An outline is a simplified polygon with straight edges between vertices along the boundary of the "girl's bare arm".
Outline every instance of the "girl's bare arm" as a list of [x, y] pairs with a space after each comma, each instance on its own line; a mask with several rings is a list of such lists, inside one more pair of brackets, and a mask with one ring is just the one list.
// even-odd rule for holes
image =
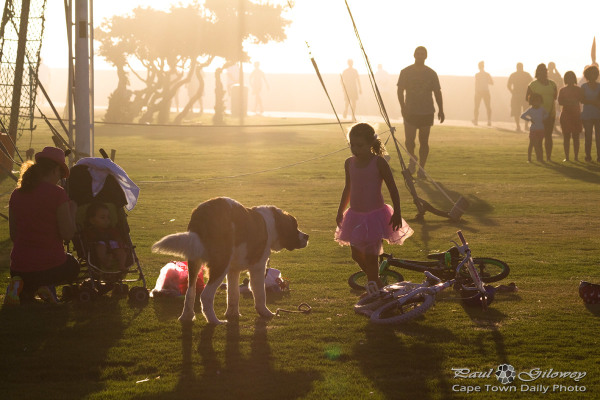
[[340, 225], [343, 217], [343, 214], [349, 203], [350, 197], [350, 193], [351, 183], [349, 173], [349, 159], [347, 159], [345, 163], [345, 186], [342, 193], [339, 206], [338, 211], [336, 218], [336, 222], [338, 226]]

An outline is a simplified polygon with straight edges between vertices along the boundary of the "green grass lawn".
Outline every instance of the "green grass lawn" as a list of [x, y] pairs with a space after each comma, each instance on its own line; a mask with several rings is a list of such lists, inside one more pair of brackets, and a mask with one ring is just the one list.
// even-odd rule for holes
[[[142, 189], [138, 204], [128, 215], [132, 239], [152, 290], [160, 270], [171, 258], [149, 252], [153, 242], [167, 234], [186, 229], [191, 210], [202, 201], [217, 196], [229, 196], [248, 206], [273, 203], [297, 217], [301, 229], [311, 236], [307, 249], [273, 254], [270, 262], [290, 281], [290, 292], [267, 303], [271, 309], [294, 309], [304, 301], [313, 308], [310, 314], [283, 314], [267, 322], [258, 318], [250, 298], [242, 298], [240, 322], [216, 327], [207, 325], [201, 314], [192, 328], [183, 328], [178, 321], [183, 299], [153, 299], [142, 309], [106, 295], [91, 304], [34, 305], [23, 307], [3, 307], [0, 311], [0, 399], [344, 399], [533, 398], [543, 395], [530, 389], [548, 386], [552, 398], [598, 398], [600, 391], [599, 337], [600, 307], [586, 306], [577, 294], [580, 279], [600, 282], [599, 164], [563, 163], [562, 138], [555, 138], [553, 164], [526, 163], [527, 135], [494, 129], [434, 126], [430, 142], [431, 149], [427, 171], [454, 201], [462, 194], [471, 205], [458, 224], [428, 213], [423, 221], [415, 221], [416, 209], [400, 177], [400, 166], [390, 141], [391, 164], [401, 196], [403, 216], [416, 232], [402, 247], [385, 245], [385, 250], [403, 258], [422, 259], [431, 251], [445, 250], [461, 228], [470, 244], [475, 257], [496, 257], [509, 263], [512, 272], [504, 283], [516, 282], [519, 292], [499, 294], [486, 312], [462, 307], [457, 294], [449, 290], [439, 295], [435, 307], [417, 320], [400, 327], [377, 327], [352, 311], [359, 295], [347, 286], [347, 277], [357, 270], [348, 250], [333, 242], [336, 213], [343, 184], [343, 163], [349, 152], [338, 125], [321, 125], [242, 129], [215, 127], [179, 128], [96, 125], [96, 148], [117, 149], [116, 161]], [[493, 377], [455, 378], [453, 367], [485, 373], [501, 364], [510, 364], [519, 372], [586, 371], [582, 380], [544, 376], [530, 382], [518, 379], [511, 385], [502, 385]], [[0, 300], [8, 281], [10, 244], [7, 223], [0, 220]], [[450, 210], [453, 204], [430, 182], [416, 183], [419, 194], [439, 209]], [[41, 127], [32, 138], [37, 151], [51, 143], [48, 131]], [[248, 118], [247, 124], [315, 122], [311, 120]], [[225, 312], [225, 292], [218, 291], [215, 305], [218, 316]], [[9, 192], [15, 183], [6, 178], [0, 185], [0, 192]], [[421, 281], [423, 276], [409, 271], [401, 271], [408, 280]], [[482, 392], [467, 394], [455, 391], [469, 386]], [[23, 136], [19, 144], [23, 151], [30, 141]], [[559, 390], [572, 390], [586, 388], [584, 394]], [[2, 197], [7, 215], [8, 193]]]

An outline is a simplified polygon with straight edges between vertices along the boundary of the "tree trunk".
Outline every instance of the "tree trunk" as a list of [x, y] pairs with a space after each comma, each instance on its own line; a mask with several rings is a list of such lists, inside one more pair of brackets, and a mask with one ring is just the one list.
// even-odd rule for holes
[[215, 124], [224, 124], [224, 108], [225, 110], [224, 101], [224, 92], [223, 87], [220, 76], [223, 70], [222, 68], [217, 68], [215, 71], [215, 102], [213, 122]]

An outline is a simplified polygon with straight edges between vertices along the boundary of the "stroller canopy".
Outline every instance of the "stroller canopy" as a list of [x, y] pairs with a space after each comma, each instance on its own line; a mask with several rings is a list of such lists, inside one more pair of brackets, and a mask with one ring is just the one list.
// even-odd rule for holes
[[125, 171], [111, 160], [103, 158], [87, 157], [79, 160], [71, 170], [71, 175], [69, 179], [68, 192], [70, 197], [78, 204], [85, 204], [90, 202], [95, 199], [100, 201], [112, 203], [119, 207], [125, 206], [128, 211], [131, 211], [136, 205], [140, 190], [138, 186], [130, 179]]

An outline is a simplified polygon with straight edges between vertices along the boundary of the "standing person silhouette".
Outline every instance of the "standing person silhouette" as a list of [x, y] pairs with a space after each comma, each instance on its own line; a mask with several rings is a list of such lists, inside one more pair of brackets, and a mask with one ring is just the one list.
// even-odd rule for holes
[[355, 116], [356, 110], [356, 104], [359, 94], [362, 94], [362, 89], [360, 83], [359, 75], [357, 71], [353, 66], [353, 60], [348, 58], [347, 63], [348, 67], [343, 72], [341, 78], [341, 82], [343, 87], [345, 103], [343, 115], [344, 120], [346, 118], [349, 105], [351, 109], [351, 113]]
[[563, 146], [565, 154], [564, 162], [569, 161], [570, 141], [572, 136], [573, 142], [574, 160], [578, 161], [579, 148], [580, 146], [579, 135], [582, 131], [581, 110], [581, 102], [583, 98], [583, 90], [577, 84], [577, 79], [574, 71], [567, 71], [564, 76], [564, 82], [566, 86], [560, 89], [558, 96], [558, 103], [562, 106], [562, 110], [560, 114], [560, 122], [564, 139]]
[[[563, 86], [563, 79], [562, 75], [558, 71], [554, 62], [548, 62], [548, 78], [556, 84], [558, 92]], [[560, 125], [560, 108], [557, 106], [555, 106], [556, 115], [555, 118], [555, 131], [559, 133], [558, 128]]]
[[264, 110], [263, 107], [261, 92], [263, 87], [263, 82], [269, 90], [269, 86], [264, 73], [260, 68], [260, 63], [255, 61], [254, 65], [254, 69], [250, 75], [250, 86], [252, 90], [255, 97], [255, 108], [254, 113], [261, 116]]
[[[523, 70], [523, 64], [519, 62], [516, 65], [517, 70], [509, 76], [507, 87], [511, 94], [511, 115], [514, 119], [516, 124], [516, 131], [521, 133], [520, 121], [520, 117], [523, 112], [528, 109], [529, 105], [526, 99], [527, 88], [529, 84], [533, 79], [529, 73]], [[527, 123], [525, 128], [527, 130]]]
[[583, 97], [582, 101], [583, 105], [581, 116], [585, 138], [585, 162], [592, 162], [591, 152], [593, 136], [595, 131], [595, 137], [597, 157], [597, 162], [600, 162], [600, 85], [597, 81], [600, 74], [598, 67], [591, 65], [584, 70], [584, 76], [587, 82], [582, 85]]
[[556, 112], [555, 111], [555, 105], [557, 97], [557, 91], [556, 84], [552, 81], [548, 79], [548, 71], [546, 65], [542, 63], [537, 66], [535, 76], [536, 79], [530, 83], [527, 89], [526, 98], [529, 102], [532, 94], [537, 93], [542, 96], [542, 105], [548, 114], [548, 116], [544, 121], [544, 128], [545, 132], [544, 139], [544, 145], [546, 152], [546, 160], [550, 163], [553, 144], [552, 139], [552, 134], [554, 129]]
[[[403, 69], [400, 73], [397, 85], [397, 94], [404, 123], [406, 149], [410, 153], [409, 171], [414, 174], [417, 161], [420, 166], [417, 177], [422, 179], [426, 177], [424, 170], [429, 151], [428, 141], [434, 118], [435, 110], [432, 97], [433, 92], [438, 108], [438, 118], [441, 124], [445, 119], [441, 89], [437, 73], [424, 64], [427, 57], [427, 51], [425, 47], [419, 45], [414, 52], [415, 63]], [[415, 153], [417, 130], [419, 139], [419, 158]]]
[[480, 61], [478, 65], [479, 71], [475, 76], [475, 87], [474, 110], [474, 117], [473, 124], [477, 126], [478, 122], [479, 110], [482, 99], [483, 100], [487, 113], [488, 122], [487, 125], [491, 127], [491, 107], [489, 86], [494, 84], [491, 75], [484, 71], [484, 61]]

